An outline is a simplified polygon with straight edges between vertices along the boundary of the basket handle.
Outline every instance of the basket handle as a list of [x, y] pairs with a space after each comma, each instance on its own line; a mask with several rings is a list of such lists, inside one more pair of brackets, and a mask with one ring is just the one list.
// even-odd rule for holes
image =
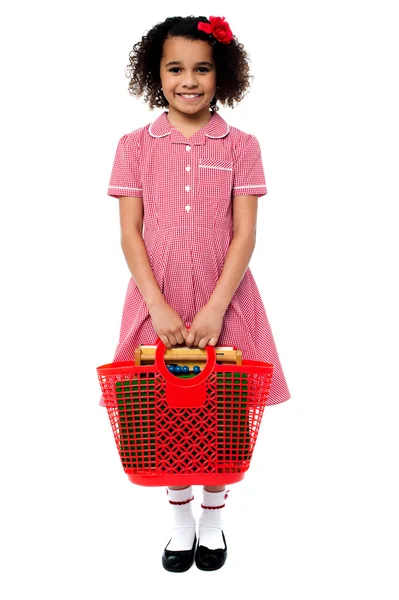
[[216, 351], [214, 347], [210, 345], [206, 345], [207, 361], [202, 371], [192, 379], [180, 379], [170, 372], [166, 366], [164, 356], [167, 348], [159, 337], [156, 342], [157, 347], [155, 353], [155, 365], [160, 373], [166, 381], [166, 399], [169, 405], [173, 407], [198, 407], [204, 404], [206, 397], [206, 380], [215, 367], [216, 361]]

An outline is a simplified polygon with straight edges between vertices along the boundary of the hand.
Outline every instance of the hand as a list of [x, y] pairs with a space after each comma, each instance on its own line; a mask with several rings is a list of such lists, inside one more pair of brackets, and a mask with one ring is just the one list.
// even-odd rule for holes
[[154, 329], [158, 336], [167, 348], [171, 348], [174, 345], [183, 343], [189, 333], [185, 325], [176, 311], [165, 301], [149, 309]]
[[191, 324], [188, 336], [186, 338], [185, 342], [187, 346], [193, 345], [205, 350], [206, 345], [211, 345], [215, 346], [218, 340], [222, 328], [225, 311], [213, 305], [208, 304], [199, 310]]

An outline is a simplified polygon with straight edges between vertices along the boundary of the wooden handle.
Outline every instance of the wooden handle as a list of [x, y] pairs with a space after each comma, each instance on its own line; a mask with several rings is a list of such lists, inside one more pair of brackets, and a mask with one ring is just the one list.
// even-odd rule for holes
[[[193, 366], [199, 362], [206, 362], [207, 358], [207, 353], [205, 349], [201, 349], [196, 347], [192, 348], [185, 346], [182, 347], [166, 349], [164, 356], [165, 363], [176, 363], [182, 366]], [[235, 350], [231, 347], [215, 346], [216, 357], [216, 361], [224, 363], [242, 364], [242, 350]], [[155, 361], [155, 356], [156, 346], [143, 345], [135, 350], [135, 364], [140, 365], [147, 364]]]

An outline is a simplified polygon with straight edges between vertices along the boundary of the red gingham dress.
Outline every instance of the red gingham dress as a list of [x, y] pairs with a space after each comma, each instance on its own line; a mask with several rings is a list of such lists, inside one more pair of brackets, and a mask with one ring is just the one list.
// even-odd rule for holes
[[[209, 122], [188, 139], [170, 124], [165, 110], [155, 121], [120, 138], [117, 148], [107, 194], [112, 197], [129, 196], [142, 198], [144, 209], [143, 237], [153, 272], [165, 300], [179, 315], [184, 323], [190, 324], [199, 310], [207, 303], [221, 274], [226, 253], [233, 236], [232, 195], [250, 195], [264, 196], [267, 192], [260, 147], [255, 136], [228, 125], [220, 115], [213, 113]], [[224, 315], [223, 326], [216, 345], [237, 347], [242, 350], [243, 359], [261, 360], [275, 365], [268, 401], [269, 405], [281, 403], [291, 398], [280, 362], [270, 326], [258, 288], [250, 269], [248, 267]], [[122, 315], [119, 341], [112, 361], [134, 360], [134, 350], [142, 344], [155, 345], [157, 338], [146, 304], [132, 276], [128, 283]], [[105, 406], [101, 395], [100, 405]]]

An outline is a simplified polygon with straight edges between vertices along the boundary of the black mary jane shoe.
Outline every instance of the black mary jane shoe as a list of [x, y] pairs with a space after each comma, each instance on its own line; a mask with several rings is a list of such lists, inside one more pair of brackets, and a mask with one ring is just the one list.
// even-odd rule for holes
[[192, 565], [194, 561], [194, 557], [197, 539], [195, 535], [192, 549], [183, 551], [167, 550], [167, 546], [171, 542], [169, 541], [163, 552], [162, 559], [162, 564], [164, 568], [168, 571], [173, 572], [183, 572], [188, 570]]
[[226, 560], [227, 556], [227, 546], [225, 538], [223, 531], [222, 530], [222, 535], [224, 543], [224, 549], [210, 549], [202, 545], [198, 544], [195, 554], [195, 562], [197, 567], [201, 570], [206, 571], [210, 571], [220, 569], [224, 564]]

